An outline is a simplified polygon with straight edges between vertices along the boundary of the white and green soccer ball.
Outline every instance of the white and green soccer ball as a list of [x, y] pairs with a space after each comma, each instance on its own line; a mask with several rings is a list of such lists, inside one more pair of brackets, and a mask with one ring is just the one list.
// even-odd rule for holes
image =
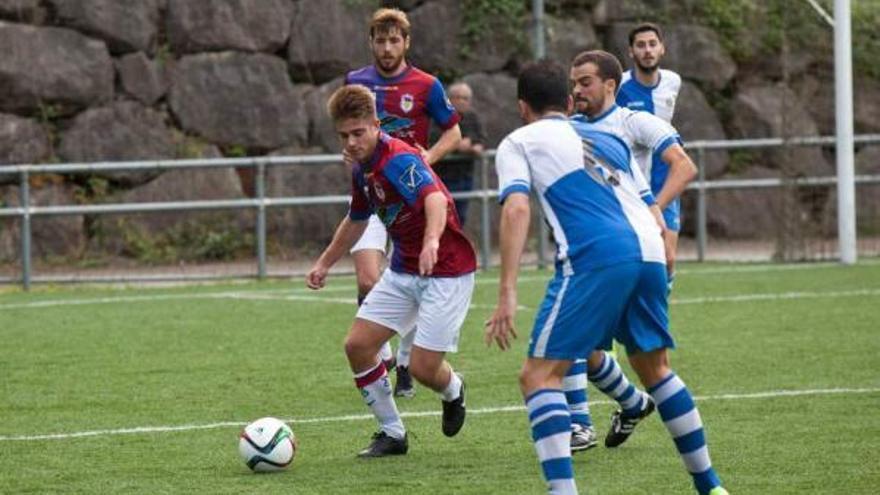
[[263, 417], [247, 425], [241, 433], [239, 441], [239, 453], [246, 464], [253, 472], [269, 472], [285, 470], [292, 462], [296, 452], [296, 442], [292, 429], [282, 421], [273, 417]]

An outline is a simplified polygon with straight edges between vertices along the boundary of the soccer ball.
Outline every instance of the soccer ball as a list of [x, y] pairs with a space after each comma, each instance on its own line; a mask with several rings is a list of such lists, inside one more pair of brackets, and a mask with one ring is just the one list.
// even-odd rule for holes
[[243, 460], [252, 471], [259, 472], [283, 471], [293, 460], [296, 450], [295, 438], [291, 428], [282, 421], [273, 417], [264, 417], [247, 425], [241, 433], [239, 443], [239, 452]]

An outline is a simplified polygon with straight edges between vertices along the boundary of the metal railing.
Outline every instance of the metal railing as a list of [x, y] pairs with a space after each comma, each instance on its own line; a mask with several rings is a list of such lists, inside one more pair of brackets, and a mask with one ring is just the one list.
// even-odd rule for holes
[[[21, 275], [20, 282], [25, 290], [30, 288], [32, 279], [31, 238], [32, 217], [55, 215], [95, 215], [154, 212], [251, 209], [256, 210], [256, 278], [266, 278], [266, 222], [268, 209], [299, 206], [345, 204], [349, 201], [348, 195], [334, 195], [299, 197], [266, 197], [266, 170], [271, 166], [340, 164], [342, 155], [323, 154], [301, 156], [139, 161], [0, 166], [0, 174], [14, 174], [19, 176], [20, 206], [0, 208], [0, 218], [17, 216], [21, 221]], [[174, 169], [219, 168], [225, 167], [255, 168], [255, 198], [236, 199], [75, 205], [30, 206], [30, 177], [35, 174], [73, 174], [136, 170], [147, 171], [164, 171]], [[698, 180], [689, 185], [688, 189], [697, 191], [697, 234], [698, 260], [704, 261], [707, 241], [707, 190], [779, 187], [792, 184], [799, 186], [832, 185], [836, 183], [836, 177], [814, 177], [791, 180], [781, 179], [759, 179], [707, 181], [705, 177], [706, 151], [786, 146], [834, 146], [834, 136], [824, 137], [794, 138], [786, 140], [777, 138], [721, 141], [695, 141], [685, 144], [688, 150], [696, 152], [695, 160], [699, 170]], [[452, 194], [455, 198], [479, 200], [481, 208], [479, 245], [481, 266], [485, 269], [491, 265], [491, 221], [490, 202], [499, 195], [496, 190], [488, 188], [490, 161], [494, 156], [494, 150], [489, 150], [483, 157], [480, 169], [480, 189]], [[546, 235], [539, 235], [538, 266], [546, 265]], [[855, 143], [880, 144], [880, 134], [856, 136]], [[880, 183], [880, 175], [864, 176], [856, 176], [857, 184]]]

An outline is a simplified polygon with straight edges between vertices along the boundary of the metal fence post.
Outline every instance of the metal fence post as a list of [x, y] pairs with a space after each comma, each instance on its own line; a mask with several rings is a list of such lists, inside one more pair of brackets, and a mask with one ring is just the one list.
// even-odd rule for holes
[[480, 181], [481, 187], [481, 207], [480, 244], [481, 266], [483, 271], [489, 270], [491, 261], [491, 239], [489, 197], [488, 161], [484, 153], [480, 158], [480, 171], [481, 177]]
[[31, 221], [29, 191], [29, 173], [27, 169], [23, 169], [21, 173], [20, 190], [20, 204], [23, 209], [23, 213], [21, 219], [21, 250], [22, 282], [23, 290], [29, 291], [31, 283]]
[[700, 147], [697, 151], [698, 180], [699, 182], [697, 194], [697, 256], [699, 262], [703, 262], [705, 258], [707, 243], [707, 225], [705, 169], [705, 147]]
[[262, 161], [258, 161], [256, 168], [256, 194], [258, 203], [256, 231], [257, 251], [257, 275], [258, 279], [262, 280], [266, 278], [266, 215], [265, 192], [265, 184], [266, 164]]

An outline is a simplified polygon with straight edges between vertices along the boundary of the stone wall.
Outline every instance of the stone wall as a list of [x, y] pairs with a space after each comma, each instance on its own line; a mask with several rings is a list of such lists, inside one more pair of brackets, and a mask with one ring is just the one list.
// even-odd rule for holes
[[[474, 87], [475, 105], [484, 121], [492, 146], [519, 124], [515, 101], [515, 72], [529, 57], [529, 20], [489, 19], [483, 38], [473, 44], [460, 35], [467, 19], [458, 0], [387, 2], [335, 0], [0, 0], [0, 147], [0, 164], [280, 154], [294, 152], [337, 152], [336, 139], [323, 105], [346, 71], [371, 62], [365, 23], [379, 4], [396, 4], [408, 11], [414, 27], [410, 61], [447, 79], [463, 78]], [[676, 12], [683, 22], [666, 26], [668, 54], [664, 65], [681, 73], [685, 81], [675, 122], [685, 140], [829, 133], [833, 131], [833, 100], [828, 59], [801, 57], [789, 88], [780, 87], [777, 63], [763, 69], [737, 66], [712, 30], [689, 21], [687, 0], [663, 2], [665, 12]], [[196, 171], [192, 172], [123, 172], [101, 175], [34, 178], [33, 202], [67, 203], [246, 197], [248, 173]], [[549, 7], [547, 45], [549, 54], [565, 61], [583, 49], [604, 48], [616, 54], [628, 66], [626, 32], [659, 8], [655, 0], [619, 1], [562, 2]], [[109, 233], [124, 238], [108, 221], [86, 216], [34, 223], [38, 255], [77, 256], [91, 249], [125, 254], [120, 242], [105, 242]], [[805, 150], [784, 166], [778, 154], [768, 153], [747, 162], [732, 163], [728, 153], [713, 153], [705, 163], [709, 178], [832, 172], [832, 163], [820, 150]], [[348, 189], [343, 168], [292, 168], [270, 174], [272, 195], [343, 194]], [[339, 207], [316, 213], [293, 209], [278, 213], [272, 225], [281, 245], [329, 239]], [[713, 202], [709, 221], [718, 234], [749, 237], [764, 232], [759, 222], [732, 227], [731, 212], [766, 205], [734, 195]], [[880, 132], [880, 89], [876, 80], [856, 77], [856, 132]], [[131, 218], [127, 228], [149, 233], [184, 222], [187, 215]], [[0, 223], [0, 261], [17, 258], [14, 222]], [[0, 175], [0, 204], [18, 204], [17, 177]], [[252, 215], [239, 215], [230, 221], [242, 229], [252, 228]]]

